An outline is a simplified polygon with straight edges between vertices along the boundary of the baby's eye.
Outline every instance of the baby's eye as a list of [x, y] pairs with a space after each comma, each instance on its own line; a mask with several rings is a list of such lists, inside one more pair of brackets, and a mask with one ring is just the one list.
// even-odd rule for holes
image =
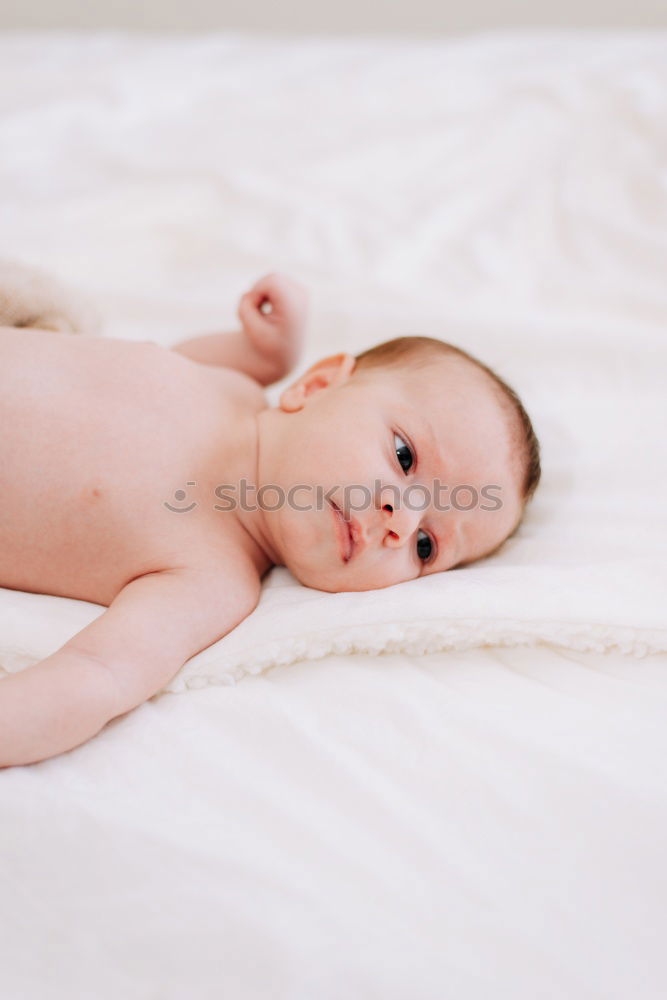
[[429, 535], [423, 531], [419, 529], [417, 539], [417, 552], [418, 558], [424, 562], [428, 562], [430, 560], [433, 550], [433, 544]]
[[412, 466], [414, 460], [412, 452], [410, 448], [398, 435], [394, 433], [394, 441], [396, 453], [400, 464], [406, 475]]

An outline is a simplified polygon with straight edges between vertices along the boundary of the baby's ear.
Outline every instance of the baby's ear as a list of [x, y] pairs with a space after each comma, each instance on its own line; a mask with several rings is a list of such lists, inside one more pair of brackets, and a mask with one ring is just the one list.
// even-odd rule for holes
[[347, 381], [356, 365], [356, 357], [344, 352], [321, 359], [315, 363], [301, 376], [282, 392], [279, 403], [280, 408], [287, 412], [294, 412], [303, 408], [308, 397], [320, 390], [337, 386]]

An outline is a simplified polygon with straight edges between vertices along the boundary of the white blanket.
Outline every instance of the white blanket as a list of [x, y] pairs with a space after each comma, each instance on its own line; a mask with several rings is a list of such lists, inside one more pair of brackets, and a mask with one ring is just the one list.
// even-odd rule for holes
[[[0, 211], [3, 254], [50, 269], [87, 293], [106, 317], [105, 335], [172, 342], [191, 332], [233, 326], [236, 300], [248, 284], [268, 269], [292, 272], [313, 290], [311, 337], [304, 365], [334, 349], [358, 350], [402, 333], [422, 333], [457, 342], [497, 369], [520, 393], [543, 443], [544, 480], [517, 536], [493, 557], [471, 567], [374, 593], [330, 595], [301, 588], [282, 567], [271, 573], [256, 611], [234, 632], [190, 661], [168, 687], [172, 690], [230, 679], [295, 659], [356, 651], [423, 651], [545, 642], [576, 650], [618, 649], [638, 655], [667, 650], [665, 546], [667, 311], [667, 36], [528, 35], [433, 42], [273, 40], [234, 35], [169, 39], [7, 37], [0, 44]], [[12, 671], [47, 655], [102, 611], [95, 605], [5, 591], [0, 598], [0, 664]]]

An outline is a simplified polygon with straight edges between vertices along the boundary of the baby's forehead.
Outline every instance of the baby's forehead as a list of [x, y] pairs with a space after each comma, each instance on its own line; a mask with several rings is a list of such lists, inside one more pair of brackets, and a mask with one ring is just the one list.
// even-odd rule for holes
[[387, 370], [384, 381], [387, 388], [405, 404], [420, 412], [427, 410], [437, 413], [453, 409], [459, 412], [483, 404], [490, 409], [500, 409], [497, 387], [487, 375], [470, 362], [454, 358], [439, 358]]

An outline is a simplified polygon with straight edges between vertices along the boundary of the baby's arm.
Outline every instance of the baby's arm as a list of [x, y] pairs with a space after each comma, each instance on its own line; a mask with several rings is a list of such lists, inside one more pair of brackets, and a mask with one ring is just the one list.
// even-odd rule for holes
[[53, 654], [29, 668], [0, 681], [0, 767], [32, 763], [72, 749], [95, 735], [112, 719], [132, 709], [162, 689], [188, 659], [226, 634], [252, 611], [259, 596], [259, 582], [248, 569], [221, 587], [220, 571], [184, 568], [143, 575], [127, 584], [105, 612]]
[[264, 386], [280, 380], [291, 371], [299, 359], [303, 345], [307, 312], [307, 296], [304, 288], [293, 280], [278, 274], [269, 274], [256, 283], [240, 300], [237, 312], [243, 328], [239, 332], [206, 334], [185, 340], [171, 349], [201, 364], [230, 367], [249, 375]]

